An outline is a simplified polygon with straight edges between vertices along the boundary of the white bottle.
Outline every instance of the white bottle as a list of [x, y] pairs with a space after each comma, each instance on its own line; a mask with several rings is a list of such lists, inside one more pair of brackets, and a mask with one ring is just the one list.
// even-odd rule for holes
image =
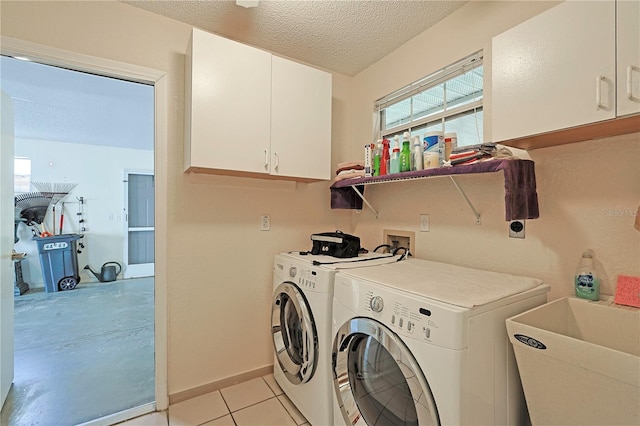
[[444, 134], [440, 131], [433, 131], [424, 134], [424, 169], [427, 169], [441, 167], [444, 163]]
[[444, 142], [445, 148], [444, 161], [446, 162], [450, 161], [450, 156], [451, 152], [457, 148], [457, 135], [454, 131], [449, 133], [445, 133], [444, 136]]
[[414, 139], [412, 158], [412, 171], [418, 171], [423, 170], [423, 145], [420, 140], [420, 136], [415, 136]]

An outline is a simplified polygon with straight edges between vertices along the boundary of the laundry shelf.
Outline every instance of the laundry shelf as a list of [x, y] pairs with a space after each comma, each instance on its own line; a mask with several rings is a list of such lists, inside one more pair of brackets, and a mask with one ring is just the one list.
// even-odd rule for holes
[[362, 209], [363, 203], [378, 217], [378, 213], [364, 196], [364, 190], [365, 186], [439, 177], [449, 177], [474, 213], [476, 223], [480, 223], [480, 215], [455, 179], [455, 175], [462, 175], [488, 173], [503, 171], [505, 183], [505, 220], [511, 220], [534, 219], [539, 217], [535, 175], [535, 165], [533, 161], [520, 159], [494, 159], [473, 164], [437, 168], [419, 171], [407, 172], [389, 175], [348, 179], [334, 182], [331, 186], [331, 209]]

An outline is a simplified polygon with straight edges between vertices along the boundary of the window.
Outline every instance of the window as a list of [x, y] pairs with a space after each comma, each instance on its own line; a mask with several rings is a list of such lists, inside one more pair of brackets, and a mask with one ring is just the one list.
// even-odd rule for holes
[[483, 125], [483, 60], [482, 52], [478, 52], [461, 60], [376, 101], [375, 108], [377, 118], [376, 129], [378, 134], [376, 139], [391, 139], [396, 135], [402, 136], [403, 132], [408, 131], [413, 136], [423, 137], [425, 133], [432, 131], [453, 132], [457, 134], [458, 146], [471, 145], [482, 143]]
[[14, 193], [25, 193], [30, 191], [31, 187], [31, 160], [28, 158], [18, 157], [14, 157]]

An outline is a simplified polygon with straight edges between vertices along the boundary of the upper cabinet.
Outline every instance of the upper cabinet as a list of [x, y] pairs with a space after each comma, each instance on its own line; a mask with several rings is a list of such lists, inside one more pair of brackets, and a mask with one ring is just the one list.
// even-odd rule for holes
[[[566, 1], [495, 37], [492, 42], [492, 132], [494, 141], [499, 142], [610, 120], [622, 115], [640, 112], [640, 98], [638, 66], [640, 62], [639, 37], [638, 2], [585, 1]], [[625, 92], [628, 79], [633, 92], [631, 96], [623, 101], [619, 93]], [[623, 16], [622, 7], [634, 9], [634, 16]], [[616, 4], [619, 8], [617, 35], [616, 30]], [[628, 71], [615, 72], [622, 67]], [[634, 119], [631, 129], [638, 123]]]
[[185, 79], [185, 171], [298, 180], [330, 180], [331, 174], [331, 74], [275, 56], [267, 52], [199, 30], [194, 28], [186, 56]]
[[617, 31], [617, 116], [624, 116], [629, 114], [640, 113], [640, 1], [618, 1], [616, 17]]
[[295, 176], [327, 180], [331, 179], [331, 74], [294, 62], [273, 55], [272, 61], [271, 136], [272, 166], [272, 173], [281, 176]]

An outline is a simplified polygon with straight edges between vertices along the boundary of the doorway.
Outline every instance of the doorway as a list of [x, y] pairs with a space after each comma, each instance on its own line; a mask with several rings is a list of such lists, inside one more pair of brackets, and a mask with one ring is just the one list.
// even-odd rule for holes
[[[155, 146], [160, 148], [158, 158], [163, 159], [163, 154], [166, 150], [166, 133], [164, 129], [164, 123], [166, 119], [164, 108], [166, 101], [166, 83], [163, 73], [148, 69], [68, 52], [16, 40], [3, 40], [2, 47], [2, 53], [12, 56], [27, 56], [44, 63], [101, 75], [122, 78], [129, 81], [145, 82], [154, 86], [155, 90]], [[137, 409], [132, 409], [127, 413], [115, 414], [108, 417], [111, 422], [127, 419], [154, 409], [161, 410], [167, 408], [166, 371], [166, 272], [162, 269], [156, 272], [154, 288], [155, 293], [154, 304], [155, 345], [156, 349], [155, 358], [155, 403], [150, 407], [143, 407], [141, 411]], [[166, 170], [161, 168], [154, 173], [160, 178], [156, 180], [155, 188], [160, 195], [156, 194], [156, 203], [161, 200], [166, 199]], [[156, 209], [156, 226], [166, 227], [166, 209]], [[155, 259], [161, 261], [167, 257], [164, 249], [155, 250]], [[154, 245], [164, 244], [164, 241], [156, 241]]]
[[124, 242], [124, 254], [123, 258], [125, 262], [124, 274], [125, 278], [144, 277], [154, 276], [154, 244], [155, 230], [154, 226], [155, 208], [155, 179], [152, 171], [125, 171], [125, 202], [126, 208], [124, 212], [125, 235]]

